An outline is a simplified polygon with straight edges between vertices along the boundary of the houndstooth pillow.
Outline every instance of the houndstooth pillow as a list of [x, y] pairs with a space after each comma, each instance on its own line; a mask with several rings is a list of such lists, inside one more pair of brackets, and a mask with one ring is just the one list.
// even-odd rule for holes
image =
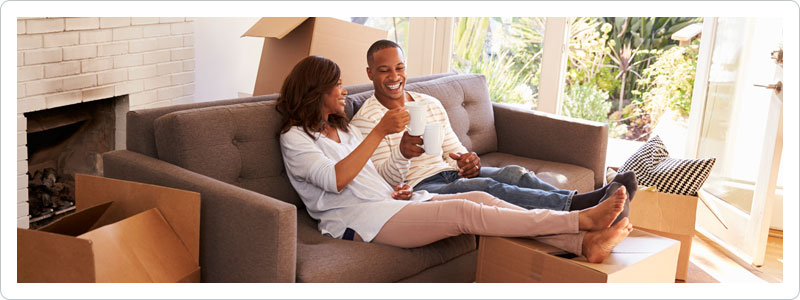
[[656, 186], [661, 192], [694, 196], [708, 177], [716, 158], [690, 160], [670, 158], [665, 146], [660, 138], [656, 135], [641, 147], [620, 167], [619, 172], [633, 170], [640, 185], [647, 186]]
[[632, 170], [635, 174], [640, 185], [653, 186], [653, 182], [649, 181], [650, 177], [646, 175], [652, 170], [664, 159], [669, 155], [665, 145], [658, 135], [652, 137], [643, 145], [620, 167], [618, 172], [622, 172]]
[[659, 191], [667, 193], [695, 196], [702, 185], [708, 177], [715, 162], [715, 158], [690, 160], [686, 159], [665, 158], [648, 174], [648, 178], [652, 185], [658, 187]]

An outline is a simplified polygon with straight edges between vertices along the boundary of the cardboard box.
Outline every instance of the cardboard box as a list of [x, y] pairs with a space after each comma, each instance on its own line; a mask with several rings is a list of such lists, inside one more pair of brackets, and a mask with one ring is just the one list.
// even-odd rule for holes
[[376, 41], [387, 38], [388, 32], [386, 31], [332, 18], [277, 17], [273, 18], [262, 18], [242, 36], [264, 37], [264, 43], [253, 94], [255, 96], [279, 92], [285, 78], [299, 61], [308, 56], [322, 56], [332, 60], [338, 64], [342, 72], [342, 80], [344, 85], [358, 84], [370, 82], [366, 73], [366, 53], [370, 45]]
[[76, 212], [58, 220], [38, 230], [17, 229], [17, 282], [200, 282], [199, 249], [200, 198], [198, 193], [151, 185], [86, 175], [77, 174], [75, 180], [76, 196]]
[[657, 192], [648, 190], [639, 190], [630, 204], [631, 211], [629, 218], [635, 228], [677, 240], [681, 242], [679, 258], [675, 278], [681, 280], [686, 280], [688, 272], [688, 266], [695, 229], [696, 213], [699, 201], [697, 196], [689, 196]]
[[588, 263], [584, 257], [561, 257], [569, 254], [562, 250], [531, 239], [480, 236], [476, 282], [501, 282], [526, 283], [549, 282], [561, 283], [565, 282], [578, 283], [629, 282], [669, 282], [673, 284], [679, 249], [679, 245], [677, 241], [634, 229], [626, 239], [622, 241], [602, 263]]

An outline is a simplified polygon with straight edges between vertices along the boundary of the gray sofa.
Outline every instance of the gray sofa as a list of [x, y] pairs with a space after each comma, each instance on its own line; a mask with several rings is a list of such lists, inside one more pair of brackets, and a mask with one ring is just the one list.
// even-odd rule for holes
[[[476, 261], [476, 241], [474, 236], [464, 235], [445, 239], [423, 247], [409, 249], [334, 239], [321, 235], [286, 177], [281, 157], [278, 137], [280, 117], [275, 110], [275, 95], [261, 96], [181, 105], [128, 112], [127, 118], [127, 149], [104, 153], [104, 176], [166, 186], [199, 192], [202, 196], [200, 261], [203, 282], [470, 282], [474, 280]], [[601, 185], [607, 144], [607, 125], [581, 121], [491, 103], [483, 75], [457, 75], [448, 73], [408, 79], [407, 89], [433, 95], [442, 101], [458, 137], [469, 150], [477, 152], [486, 166], [521, 164], [555, 186], [586, 191]], [[349, 86], [347, 113], [351, 116], [371, 94], [372, 84]]]

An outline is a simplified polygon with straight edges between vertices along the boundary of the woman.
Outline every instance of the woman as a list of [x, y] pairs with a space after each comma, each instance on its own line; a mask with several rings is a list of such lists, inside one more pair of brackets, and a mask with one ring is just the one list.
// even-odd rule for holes
[[540, 240], [579, 255], [583, 255], [591, 262], [601, 262], [611, 251], [633, 228], [626, 217], [610, 226], [622, 210], [626, 197], [624, 185], [612, 184], [601, 203], [594, 207], [579, 211], [526, 210], [481, 192], [474, 192], [449, 195], [433, 195], [426, 192], [412, 192], [409, 186], [404, 185], [393, 188], [382, 179], [369, 159], [381, 140], [388, 134], [402, 132], [410, 119], [404, 107], [387, 111], [379, 124], [365, 137], [349, 125], [344, 111], [346, 91], [342, 86], [339, 66], [326, 58], [311, 56], [300, 61], [284, 81], [277, 107], [283, 118], [280, 140], [286, 171], [293, 186], [303, 200], [310, 215], [319, 221], [319, 230], [324, 234], [337, 238], [360, 240], [406, 248], [419, 247], [451, 236], [471, 234], [513, 237], [536, 236]]

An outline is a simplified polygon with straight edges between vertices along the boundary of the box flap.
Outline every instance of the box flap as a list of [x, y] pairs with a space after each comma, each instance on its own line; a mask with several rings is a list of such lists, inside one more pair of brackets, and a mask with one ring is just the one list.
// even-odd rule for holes
[[654, 253], [660, 252], [671, 247], [676, 247], [676, 256], [680, 241], [662, 237], [649, 233], [640, 230], [634, 229], [628, 236], [613, 249], [611, 254], [601, 263], [590, 263], [583, 257], [576, 258], [572, 260], [578, 263], [607, 274], [611, 274], [626, 268], [639, 262], [649, 257]]
[[639, 190], [636, 194], [635, 199], [630, 203], [631, 208], [630, 221], [635, 226], [655, 230], [680, 234], [693, 234], [695, 226], [696, 214], [698, 203], [698, 197], [664, 193], [645, 190]]
[[95, 277], [94, 269], [95, 267], [91, 242], [83, 239], [53, 233], [17, 228], [17, 282], [95, 282]]
[[309, 18], [307, 17], [272, 17], [268, 18], [262, 18], [242, 35], [242, 37], [246, 36], [257, 37], [273, 37], [279, 39], [281, 39]]
[[158, 210], [154, 208], [113, 224], [102, 227], [84, 234], [78, 237], [93, 241], [93, 250], [95, 255], [96, 282], [176, 282], [184, 278], [198, 267], [192, 256]]
[[68, 215], [39, 229], [39, 231], [48, 232], [72, 236], [77, 236], [89, 231], [97, 222], [110, 206], [112, 202], [107, 202]]
[[75, 180], [76, 188], [76, 205], [78, 209], [113, 201], [113, 203], [92, 229], [114, 223], [152, 208], [157, 207], [168, 223], [193, 256], [195, 262], [199, 262], [199, 230], [201, 202], [199, 193], [159, 186], [134, 182], [80, 174], [76, 174]]

